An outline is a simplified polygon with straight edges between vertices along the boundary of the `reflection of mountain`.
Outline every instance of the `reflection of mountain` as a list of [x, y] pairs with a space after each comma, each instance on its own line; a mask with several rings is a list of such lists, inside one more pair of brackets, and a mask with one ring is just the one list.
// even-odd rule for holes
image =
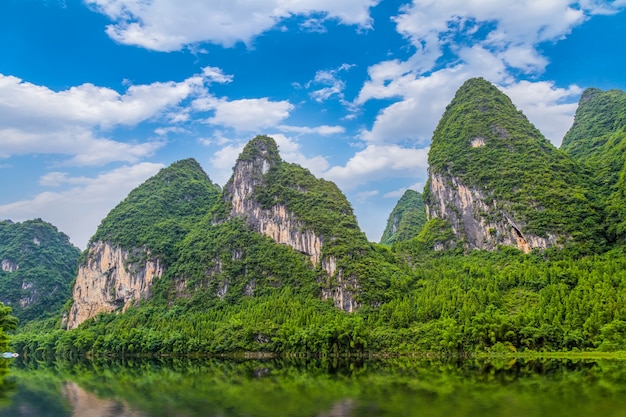
[[334, 404], [329, 411], [320, 413], [317, 417], [345, 417], [352, 416], [354, 411], [356, 408], [356, 402], [352, 399], [347, 398], [339, 401]]
[[62, 389], [63, 394], [68, 400], [72, 408], [72, 417], [144, 417], [145, 414], [130, 409], [126, 403], [108, 399], [101, 399], [94, 394], [86, 391], [74, 382], [66, 382]]

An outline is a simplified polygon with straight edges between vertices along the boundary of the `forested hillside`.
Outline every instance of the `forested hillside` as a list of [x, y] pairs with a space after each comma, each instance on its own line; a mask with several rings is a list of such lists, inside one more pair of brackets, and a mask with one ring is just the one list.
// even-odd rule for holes
[[[589, 152], [618, 157], [620, 147], [585, 144], [589, 134], [623, 133], [619, 106], [597, 107], [594, 111], [618, 113], [594, 115], [583, 108], [604, 94], [588, 90], [581, 100], [581, 110], [562, 150], [553, 147], [504, 94], [483, 79], [471, 79], [460, 89], [435, 131], [430, 158], [430, 178], [424, 193], [425, 208], [418, 193], [406, 192], [390, 216], [383, 246], [366, 241], [349, 203], [335, 184], [314, 177], [308, 170], [282, 160], [275, 142], [267, 136], [257, 136], [244, 148], [224, 189], [216, 189], [193, 160], [174, 164], [138, 188], [105, 219], [91, 242], [107, 242], [109, 249], [83, 257], [82, 269], [115, 252], [119, 263], [90, 276], [93, 283], [106, 283], [99, 292], [112, 297], [109, 311], [87, 318], [71, 331], [63, 330], [53, 321], [30, 323], [13, 337], [13, 348], [29, 355], [220, 353], [247, 351], [302, 354], [452, 352], [512, 352], [530, 350], [626, 350], [626, 248], [619, 239], [624, 210], [625, 173], [611, 174], [606, 189], [599, 189], [605, 175], [595, 169]], [[587, 120], [612, 120], [610, 130], [599, 131]], [[74, 303], [92, 300], [82, 291], [74, 291]], [[140, 297], [130, 293], [137, 282], [144, 291]], [[175, 172], [179, 182], [172, 188], [168, 175]], [[139, 257], [130, 248], [151, 249]], [[117, 298], [126, 284], [128, 298]], [[153, 195], [165, 203], [148, 204]], [[164, 262], [153, 259], [158, 253]]]
[[622, 244], [626, 242], [626, 185], [625, 181], [626, 171], [626, 93], [618, 90], [603, 91], [596, 89], [586, 89], [582, 96], [575, 117], [574, 124], [565, 136], [561, 148], [575, 159], [588, 167], [599, 195], [605, 208], [605, 223], [610, 241], [618, 241]]
[[426, 215], [422, 195], [415, 191], [410, 189], [405, 192], [396, 205], [389, 216], [386, 227], [380, 241], [381, 244], [390, 245], [396, 242], [400, 242], [408, 240], [418, 235], [421, 231], [426, 221]]
[[12, 308], [14, 314], [22, 323], [52, 315], [58, 316], [63, 306], [71, 295], [70, 284], [75, 277], [80, 251], [71, 244], [67, 235], [58, 231], [56, 227], [39, 219], [17, 223], [6, 221], [0, 221], [0, 301]]

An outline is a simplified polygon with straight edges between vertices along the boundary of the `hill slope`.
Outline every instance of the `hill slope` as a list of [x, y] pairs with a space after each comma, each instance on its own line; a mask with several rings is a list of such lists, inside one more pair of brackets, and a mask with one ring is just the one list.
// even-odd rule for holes
[[59, 314], [62, 307], [71, 294], [70, 283], [75, 277], [80, 251], [69, 242], [69, 238], [52, 225], [39, 219], [16, 223], [0, 220], [0, 301], [13, 309], [13, 313], [23, 323], [33, 319]]
[[494, 250], [500, 245], [516, 247], [526, 252], [536, 248], [548, 248], [574, 242], [589, 249], [603, 245], [600, 210], [596, 207], [597, 199], [583, 166], [552, 146], [503, 93], [487, 81], [478, 78], [468, 80], [457, 92], [455, 97], [446, 110], [434, 134], [429, 154], [429, 179], [425, 192], [426, 209], [429, 219], [441, 219], [449, 223], [455, 237], [465, 248]]
[[195, 160], [189, 159], [175, 163], [164, 169], [135, 189], [103, 219], [96, 233], [91, 240], [85, 257], [81, 262], [73, 292], [73, 301], [68, 320], [68, 328], [72, 328], [101, 312], [125, 309], [143, 299], [151, 298], [153, 280], [161, 276], [176, 257], [176, 246], [215, 203], [220, 191], [219, 187], [213, 184]]
[[585, 164], [592, 174], [595, 186], [603, 200], [607, 212], [606, 225], [611, 239], [626, 243], [626, 184], [624, 178], [626, 174], [626, 92], [615, 90], [603, 91], [596, 89], [587, 89], [581, 97], [572, 128], [566, 134], [561, 148], [575, 159]]
[[380, 244], [390, 245], [394, 243], [408, 240], [417, 236], [422, 229], [426, 220], [426, 216], [423, 199], [421, 194], [413, 190], [407, 190], [398, 202], [392, 211], [387, 221], [387, 225], [380, 240]]

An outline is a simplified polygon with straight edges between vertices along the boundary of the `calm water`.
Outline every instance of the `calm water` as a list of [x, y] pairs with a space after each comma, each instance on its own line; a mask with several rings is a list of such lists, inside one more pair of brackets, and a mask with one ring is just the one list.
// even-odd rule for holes
[[486, 362], [473, 360], [453, 361], [400, 359], [351, 362], [312, 360], [285, 361], [281, 360], [131, 360], [48, 363], [12, 361], [8, 369], [5, 362], [0, 364], [0, 417], [50, 417], [73, 416], [81, 417], [242, 416], [322, 416], [327, 417], [356, 416], [500, 416], [569, 416], [626, 416], [626, 361], [582, 361], [560, 360]]

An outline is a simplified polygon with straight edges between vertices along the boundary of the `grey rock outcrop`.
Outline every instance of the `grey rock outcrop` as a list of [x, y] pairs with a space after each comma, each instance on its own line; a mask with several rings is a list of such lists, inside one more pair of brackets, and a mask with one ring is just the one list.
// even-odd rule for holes
[[[88, 251], [87, 261], [80, 265], [73, 292], [73, 298], [74, 302], [70, 310], [67, 325], [68, 330], [75, 328], [85, 321], [102, 312], [111, 312], [119, 309], [123, 312], [130, 306], [151, 297], [151, 289], [154, 279], [163, 275], [164, 267], [158, 259], [151, 259], [149, 254], [142, 250], [136, 250], [145, 260], [138, 262], [130, 261], [130, 251], [113, 246], [106, 242], [97, 241], [91, 244]], [[133, 253], [133, 258], [138, 259], [138, 253]]]
[[484, 192], [476, 188], [466, 186], [458, 178], [430, 173], [429, 190], [431, 203], [426, 204], [427, 218], [439, 218], [449, 221], [453, 232], [465, 245], [469, 249], [495, 250], [499, 246], [513, 246], [526, 253], [536, 248], [544, 249], [557, 244], [557, 237], [551, 234], [546, 237], [541, 237], [523, 232], [525, 225], [514, 221], [512, 215], [506, 210], [507, 202], [498, 202], [491, 198]]

